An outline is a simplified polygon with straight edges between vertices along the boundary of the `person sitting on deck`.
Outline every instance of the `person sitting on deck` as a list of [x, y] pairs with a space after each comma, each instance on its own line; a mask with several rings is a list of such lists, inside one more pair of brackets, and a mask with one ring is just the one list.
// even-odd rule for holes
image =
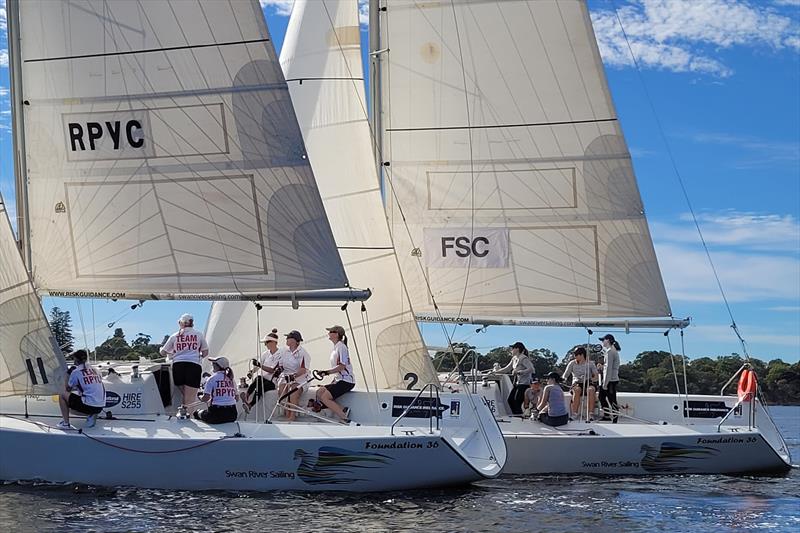
[[355, 385], [355, 380], [347, 346], [347, 338], [343, 327], [336, 325], [327, 329], [329, 338], [334, 345], [330, 358], [331, 369], [318, 372], [323, 375], [338, 374], [332, 383], [318, 388], [316, 392], [316, 400], [335, 413], [344, 423], [349, 423], [349, 408], [343, 408], [334, 400], [353, 389]]
[[279, 376], [281, 372], [280, 363], [282, 352], [278, 347], [278, 338], [277, 329], [274, 329], [261, 340], [265, 345], [266, 349], [261, 355], [260, 360], [252, 359], [252, 365], [261, 371], [255, 378], [248, 388], [246, 394], [243, 394], [243, 408], [247, 412], [253, 407], [265, 392], [276, 389], [273, 379]]
[[100, 373], [87, 363], [88, 355], [84, 349], [73, 352], [72, 357], [76, 365], [69, 373], [65, 391], [60, 393], [59, 404], [63, 420], [56, 426], [61, 429], [71, 429], [69, 414], [70, 409], [88, 416], [86, 427], [94, 427], [97, 416], [106, 405], [105, 390]]
[[585, 347], [577, 347], [574, 354], [575, 358], [569, 362], [562, 378], [566, 381], [571, 375], [572, 379], [571, 393], [572, 391], [571, 414], [573, 418], [577, 418], [580, 405], [581, 397], [586, 395], [588, 404], [589, 421], [591, 421], [595, 405], [595, 395], [596, 389], [593, 384], [596, 383], [599, 375], [596, 366], [593, 361], [587, 360], [587, 353]]
[[532, 411], [535, 410], [541, 397], [542, 391], [541, 383], [538, 381], [533, 381], [530, 386], [525, 392], [524, 396], [523, 411], [523, 418], [530, 418], [532, 415]]
[[542, 423], [553, 427], [557, 427], [567, 424], [569, 420], [564, 394], [559, 383], [562, 379], [557, 372], [550, 372], [547, 376], [547, 385], [543, 388], [541, 399], [537, 407], [539, 414], [538, 420]]
[[293, 391], [289, 397], [289, 404], [291, 404], [287, 410], [286, 417], [287, 421], [294, 421], [296, 417], [295, 410], [299, 404], [300, 397], [307, 388], [306, 380], [311, 361], [310, 355], [300, 344], [303, 340], [302, 336], [299, 331], [293, 330], [286, 335], [286, 343], [288, 350], [283, 350], [280, 360], [280, 364], [283, 369], [283, 376], [286, 381], [280, 384], [278, 394], [279, 399], [283, 397], [287, 390]]
[[208, 359], [212, 362], [213, 373], [206, 383], [201, 401], [208, 404], [208, 408], [199, 411], [195, 411], [193, 415], [196, 419], [201, 420], [209, 424], [218, 424], [232, 422], [237, 419], [237, 411], [236, 407], [237, 391], [233, 372], [226, 357], [222, 356]]

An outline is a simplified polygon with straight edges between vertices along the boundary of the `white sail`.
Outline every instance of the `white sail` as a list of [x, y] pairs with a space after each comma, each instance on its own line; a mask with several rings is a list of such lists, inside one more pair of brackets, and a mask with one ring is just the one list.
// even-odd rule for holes
[[317, 190], [287, 89], [257, 0], [206, 0], [171, 2], [160, 0], [77, 0], [66, 2], [27, 0], [20, 3], [22, 87], [29, 193], [33, 274], [39, 290], [54, 295], [124, 298], [173, 298], [223, 295], [345, 287], [347, 282]]
[[22, 261], [8, 218], [5, 205], [0, 197], [0, 397], [24, 394], [56, 394], [64, 389], [64, 379], [66, 368], [64, 358], [53, 338], [39, 302]]
[[[294, 5], [281, 54], [281, 61], [320, 192], [348, 278], [355, 286], [372, 288], [373, 295], [366, 303], [366, 313], [362, 314], [357, 305], [350, 305], [351, 326], [338, 306], [304, 305], [298, 310], [267, 303], [261, 313], [260, 328], [262, 336], [275, 326], [283, 334], [295, 328], [302, 333], [315, 368], [328, 368], [332, 345], [324, 328], [339, 323], [347, 329], [351, 354], [359, 353], [360, 364], [353, 364], [363, 383], [380, 388], [403, 387], [406, 374], [414, 373], [422, 384], [436, 380], [432, 365], [413, 315], [401, 277], [386, 220], [372, 154], [370, 133], [366, 117], [357, 4], [354, 0], [298, 1]], [[248, 362], [256, 350], [256, 311], [252, 304], [237, 302], [218, 302], [213, 305], [208, 331], [211, 351]]]
[[662, 317], [671, 315], [627, 148], [612, 101], [584, 0], [495, 1], [463, 0], [431, 1], [393, 0], [380, 16], [382, 143], [388, 213], [396, 248], [415, 310], [421, 315], [525, 318]]

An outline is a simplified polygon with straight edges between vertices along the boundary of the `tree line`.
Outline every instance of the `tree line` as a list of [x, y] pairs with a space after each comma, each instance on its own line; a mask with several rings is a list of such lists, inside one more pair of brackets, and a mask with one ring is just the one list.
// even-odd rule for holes
[[[684, 393], [684, 363], [688, 393], [718, 395], [725, 384], [744, 363], [744, 358], [738, 354], [690, 359], [663, 351], [645, 351], [638, 354], [633, 361], [620, 365], [619, 391], [631, 392], [674, 393], [677, 389]], [[800, 405], [800, 362], [788, 363], [776, 358], [766, 362], [756, 358], [750, 358], [751, 367], [756, 373], [761, 391], [768, 403], [786, 405]], [[454, 346], [459, 353], [439, 351], [434, 356], [434, 366], [441, 372], [452, 372], [460, 359], [459, 368], [466, 373], [471, 372], [474, 359], [471, 351], [465, 358], [464, 353], [476, 347], [457, 342]], [[546, 348], [531, 349], [529, 355], [540, 378], [552, 371], [563, 372], [575, 348], [560, 360], [557, 354]], [[497, 347], [484, 354], [479, 354], [477, 367], [480, 372], [492, 369], [495, 364], [505, 366], [511, 359], [510, 347]], [[595, 359], [601, 351], [600, 345], [588, 345], [590, 358]], [[737, 382], [733, 382], [725, 390], [726, 394], [736, 393]]]

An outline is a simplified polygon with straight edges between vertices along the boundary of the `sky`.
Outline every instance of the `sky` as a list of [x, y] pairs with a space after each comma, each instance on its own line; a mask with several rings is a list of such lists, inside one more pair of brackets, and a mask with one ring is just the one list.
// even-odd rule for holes
[[[800, 0], [589, 0], [588, 4], [617, 111], [630, 149], [659, 262], [675, 317], [692, 317], [692, 325], [685, 330], [685, 354], [693, 357], [743, 353], [696, 229], [679, 180], [679, 175], [704, 236], [735, 321], [752, 358], [800, 361]], [[193, 312], [200, 328], [205, 326], [210, 305], [203, 302], [148, 302], [133, 311], [130, 306], [135, 303], [47, 298], [43, 302], [47, 311], [55, 304], [72, 312], [74, 333], [92, 347], [111, 335], [115, 327], [122, 327], [130, 340], [140, 331], [158, 339], [173, 330], [179, 314]], [[475, 326], [449, 327], [456, 341], [468, 342], [482, 351], [521, 340], [530, 348], [547, 347], [562, 356], [575, 344], [586, 342], [585, 330], [506, 327], [490, 327], [478, 334]], [[15, 204], [10, 113], [5, 0], [0, 0], [0, 192], [11, 208]], [[627, 334], [615, 331], [624, 361], [632, 360], [641, 350], [654, 349], [681, 351], [681, 338], [673, 332], [668, 338], [657, 332]], [[260, 0], [274, 41], [279, 52], [291, 8], [292, 0]], [[440, 347], [446, 342], [439, 325], [425, 324], [422, 328], [427, 344]], [[366, 5], [362, 5], [362, 23], [366, 23]]]

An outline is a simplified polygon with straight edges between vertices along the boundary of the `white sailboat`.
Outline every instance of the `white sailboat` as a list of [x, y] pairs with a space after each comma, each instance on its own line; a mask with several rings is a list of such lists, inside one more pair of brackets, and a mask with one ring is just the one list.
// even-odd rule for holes
[[[0, 460], [0, 480], [36, 480], [183, 489], [382, 491], [458, 484], [498, 475], [505, 461], [505, 444], [486, 404], [463, 394], [442, 399], [430, 388], [418, 409], [412, 409], [413, 392], [400, 398], [390, 392], [351, 392], [353, 404], [373, 407], [353, 416], [357, 424], [344, 425], [319, 417], [296, 423], [238, 422], [214, 426], [177, 416], [170, 402], [171, 388], [160, 366], [106, 377], [107, 407], [95, 427], [65, 431], [53, 427], [58, 419], [54, 394], [63, 389], [64, 360], [51, 338], [29, 276], [40, 294], [81, 297], [287, 301], [287, 308], [302, 302], [342, 302], [367, 298], [370, 291], [351, 289], [313, 175], [284, 79], [257, 1], [211, 0], [192, 2], [89, 0], [55, 4], [44, 1], [8, 2], [15, 141], [23, 264], [8, 223], [0, 223], [0, 308], [0, 448], [18, 450], [14, 460]], [[387, 339], [392, 346], [404, 340], [402, 331]], [[218, 316], [216, 328], [229, 317]]]
[[[688, 326], [688, 321], [673, 318], [651, 240], [629, 153], [610, 95], [586, 3], [582, 0], [432, 1], [396, 0], [371, 3], [371, 48], [378, 161], [383, 169], [387, 209], [393, 241], [418, 320], [456, 324], [544, 326], [568, 326], [588, 329], [650, 327], [666, 330]], [[787, 447], [760, 400], [741, 402], [735, 397], [718, 396], [619, 394], [625, 421], [616, 425], [575, 421], [559, 430], [509, 416], [505, 401], [510, 384], [506, 378], [479, 388], [497, 411], [509, 450], [506, 473], [597, 473], [608, 474], [766, 472], [786, 470], [792, 462]]]

